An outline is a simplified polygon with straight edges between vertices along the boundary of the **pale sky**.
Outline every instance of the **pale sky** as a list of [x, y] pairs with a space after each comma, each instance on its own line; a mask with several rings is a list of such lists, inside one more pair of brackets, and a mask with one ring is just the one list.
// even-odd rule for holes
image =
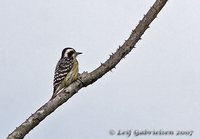
[[[126, 135], [109, 135], [111, 129], [116, 133], [119, 131], [153, 130], [157, 131], [161, 130], [166, 131], [193, 131], [192, 137], [188, 137], [184, 135], [182, 137], [172, 136], [138, 136], [137, 139], [168, 139], [187, 138], [196, 139], [200, 138], [200, 126], [199, 122], [200, 112], [200, 67], [199, 63], [200, 55], [200, 41], [199, 37], [200, 31], [200, 1], [196, 0], [170, 0], [142, 37], [142, 40], [137, 44], [135, 49], [119, 63], [115, 69], [104, 76], [99, 80], [86, 88], [83, 88], [67, 102], [44, 120], [24, 138], [29, 139], [116, 139], [114, 138], [122, 139], [127, 138]], [[62, 49], [68, 46], [72, 47], [84, 53], [78, 57], [80, 65], [80, 74], [84, 71], [92, 71], [108, 58], [110, 54], [116, 50], [118, 46], [123, 44], [139, 21], [156, 0], [86, 0], [82, 1], [78, 0], [19, 0], [21, 1], [1, 0], [0, 5], [0, 89], [1, 94], [0, 109], [0, 138], [4, 138], [48, 100], [52, 94], [52, 85], [55, 66], [60, 57]], [[133, 134], [128, 138], [136, 138]]]

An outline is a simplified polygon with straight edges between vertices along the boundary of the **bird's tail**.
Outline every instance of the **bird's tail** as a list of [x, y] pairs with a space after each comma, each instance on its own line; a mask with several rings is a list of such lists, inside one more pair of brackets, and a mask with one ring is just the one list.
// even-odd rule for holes
[[60, 88], [55, 89], [54, 87], [53, 94], [50, 100], [51, 100], [57, 96], [64, 88], [60, 89]]

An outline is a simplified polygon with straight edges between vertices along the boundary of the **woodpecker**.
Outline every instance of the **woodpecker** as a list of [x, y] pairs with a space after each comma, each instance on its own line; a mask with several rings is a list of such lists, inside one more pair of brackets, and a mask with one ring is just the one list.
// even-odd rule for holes
[[79, 66], [78, 62], [76, 58], [79, 54], [83, 54], [80, 52], [76, 52], [73, 48], [67, 47], [68, 48], [64, 48], [62, 52], [61, 57], [56, 66], [54, 77], [53, 86], [53, 94], [51, 99], [52, 99], [61, 91], [68, 86], [78, 78]]

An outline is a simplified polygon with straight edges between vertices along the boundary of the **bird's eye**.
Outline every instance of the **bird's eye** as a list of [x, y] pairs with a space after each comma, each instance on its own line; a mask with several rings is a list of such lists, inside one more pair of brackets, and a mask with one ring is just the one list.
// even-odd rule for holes
[[70, 51], [68, 54], [68, 57], [71, 57], [74, 53], [74, 51]]

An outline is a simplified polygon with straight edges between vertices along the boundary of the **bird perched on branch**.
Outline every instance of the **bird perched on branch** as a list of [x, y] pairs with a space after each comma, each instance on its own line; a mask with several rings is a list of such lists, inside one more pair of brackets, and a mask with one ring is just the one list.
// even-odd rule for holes
[[78, 78], [79, 66], [78, 62], [76, 58], [79, 54], [83, 54], [80, 52], [76, 52], [73, 48], [67, 47], [69, 48], [64, 48], [62, 52], [61, 57], [56, 66], [54, 78], [53, 87], [54, 87], [53, 91], [53, 95], [51, 99], [52, 99], [60, 92], [65, 88], [68, 86]]

